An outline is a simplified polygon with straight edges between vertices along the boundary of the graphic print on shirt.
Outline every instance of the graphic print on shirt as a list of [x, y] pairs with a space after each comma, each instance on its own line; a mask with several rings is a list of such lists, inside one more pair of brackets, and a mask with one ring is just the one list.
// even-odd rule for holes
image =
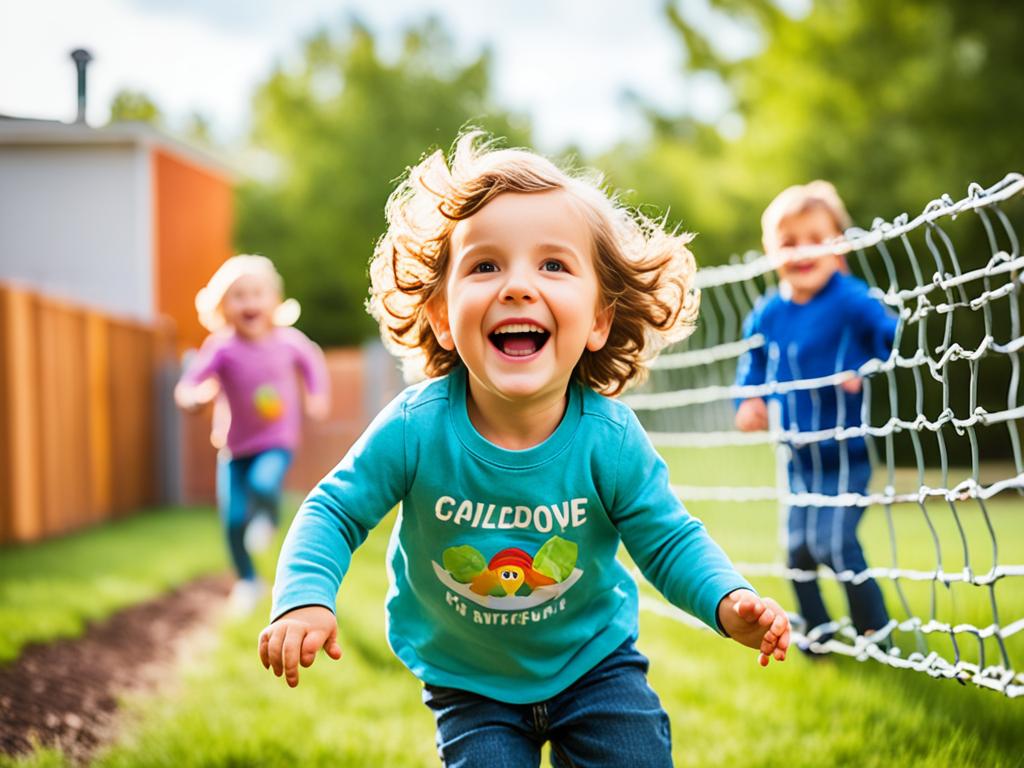
[[284, 408], [283, 401], [278, 391], [273, 385], [267, 384], [263, 384], [256, 389], [253, 396], [253, 402], [257, 413], [266, 421], [274, 421], [280, 418], [283, 413]]
[[438, 579], [450, 590], [479, 605], [492, 609], [513, 611], [532, 608], [561, 596], [580, 579], [583, 572], [577, 567], [578, 545], [556, 535], [548, 539], [533, 556], [518, 548], [505, 548], [492, 555], [489, 561], [474, 547], [467, 545], [451, 547], [444, 550], [441, 564], [434, 561], [433, 566]]

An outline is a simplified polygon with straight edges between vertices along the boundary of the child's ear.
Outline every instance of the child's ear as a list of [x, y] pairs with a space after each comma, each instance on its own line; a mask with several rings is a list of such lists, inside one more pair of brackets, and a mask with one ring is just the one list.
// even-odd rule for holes
[[435, 337], [442, 348], [448, 351], [454, 351], [455, 345], [451, 333], [446, 302], [440, 297], [434, 297], [426, 303], [425, 308], [428, 320]]
[[606, 344], [614, 317], [614, 305], [610, 305], [601, 308], [596, 312], [593, 326], [587, 338], [586, 349], [592, 352], [596, 352], [602, 349]]

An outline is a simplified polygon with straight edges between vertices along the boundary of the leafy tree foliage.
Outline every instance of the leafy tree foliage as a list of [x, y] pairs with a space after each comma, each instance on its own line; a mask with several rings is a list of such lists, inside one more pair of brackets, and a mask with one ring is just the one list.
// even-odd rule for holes
[[111, 101], [109, 123], [132, 121], [143, 122], [158, 126], [162, 125], [164, 117], [161, 111], [154, 101], [144, 92], [130, 89], [120, 89]]
[[[664, 201], [684, 227], [701, 230], [694, 249], [701, 264], [717, 263], [760, 244], [759, 217], [767, 202], [785, 186], [823, 177], [835, 183], [859, 226], [869, 227], [875, 216], [890, 220], [903, 211], [919, 214], [927, 202], [945, 193], [961, 199], [972, 180], [989, 187], [1011, 171], [1024, 171], [1024, 147], [1018, 137], [1024, 113], [1024, 48], [1018, 44], [1022, 21], [1017, 7], [992, 0], [969, 3], [927, 0], [815, 0], [806, 14], [793, 17], [771, 0], [708, 0], [719, 21], [756, 30], [762, 43], [754, 54], [736, 59], [718, 50], [704, 20], [687, 16], [692, 6], [672, 0], [665, 3], [666, 16], [687, 54], [686, 71], [719, 80], [731, 98], [730, 119], [743, 129], [729, 136], [692, 118], [650, 113], [655, 138], [645, 147], [620, 147], [601, 162], [611, 170], [613, 183], [638, 189], [637, 199]], [[1005, 408], [1010, 369], [1005, 355], [990, 355], [980, 365], [978, 403], [991, 410]], [[962, 309], [953, 318], [958, 339], [971, 349], [984, 338], [983, 313]], [[971, 364], [961, 362], [948, 366], [949, 385], [962, 415], [971, 385]], [[982, 455], [988, 458], [1008, 454], [1006, 431], [1000, 427], [979, 431]], [[976, 266], [991, 253], [980, 226], [971, 239], [957, 241], [956, 248]], [[897, 373], [902, 418], [916, 417], [910, 373]], [[927, 387], [923, 408], [934, 419], [943, 409], [940, 386]], [[952, 462], [969, 464], [970, 444], [966, 435], [948, 447]], [[994, 334], [1003, 341], [1009, 336], [1006, 306], [994, 306]], [[913, 284], [910, 259], [896, 258], [900, 285]], [[923, 244], [918, 254], [926, 279], [937, 267]], [[903, 461], [914, 463], [907, 441], [896, 448]], [[933, 440], [925, 440], [929, 464], [938, 466]], [[941, 335], [942, 320], [931, 321], [929, 336]], [[884, 381], [880, 400], [887, 400]], [[944, 270], [953, 270], [946, 256]]]
[[287, 292], [304, 304], [299, 326], [321, 344], [353, 344], [376, 334], [376, 327], [363, 310], [368, 288], [367, 266], [376, 240], [384, 232], [384, 204], [397, 179], [429, 150], [447, 147], [466, 124], [479, 125], [517, 145], [530, 140], [526, 122], [495, 107], [489, 98], [490, 53], [461, 64], [452, 53], [453, 43], [437, 22], [430, 20], [406, 30], [396, 59], [384, 57], [371, 30], [354, 20], [338, 32], [322, 29], [306, 40], [298, 67], [278, 66], [259, 88], [254, 99], [254, 143], [272, 153], [272, 177], [243, 184], [239, 192], [237, 242], [241, 250], [262, 253], [275, 260], [285, 279]]
[[916, 215], [928, 201], [944, 192], [961, 198], [971, 180], [990, 186], [1010, 171], [1024, 169], [1024, 151], [1017, 131], [1024, 114], [1024, 48], [1017, 43], [1021, 29], [1020, 13], [1011, 5], [991, 0], [967, 4], [929, 0], [814, 0], [807, 15], [791, 16], [772, 0], [709, 0], [721, 20], [757, 30], [762, 43], [755, 54], [737, 60], [717, 50], [706, 24], [696, 25], [686, 14], [686, 3], [668, 0], [665, 15], [687, 53], [685, 70], [720, 80], [732, 100], [730, 118], [744, 127], [737, 137], [727, 138], [692, 118], [651, 114], [656, 136], [647, 147], [621, 147], [606, 159], [616, 183], [639, 190], [638, 199], [664, 200], [684, 225], [702, 231], [696, 245], [702, 263], [722, 262], [731, 254], [759, 246], [759, 212], [783, 187], [821, 177], [835, 182], [859, 225], [868, 226], [875, 215], [890, 219], [904, 210]]

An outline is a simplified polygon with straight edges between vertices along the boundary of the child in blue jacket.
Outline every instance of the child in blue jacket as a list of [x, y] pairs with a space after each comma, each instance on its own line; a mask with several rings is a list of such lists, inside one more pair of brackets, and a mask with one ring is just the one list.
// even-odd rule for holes
[[[784, 189], [767, 208], [761, 220], [765, 252], [779, 259], [780, 290], [766, 295], [755, 307], [744, 323], [744, 339], [760, 333], [765, 344], [746, 353], [738, 364], [736, 382], [741, 386], [819, 378], [857, 369], [871, 358], [886, 360], [891, 352], [898, 319], [870, 294], [865, 282], [848, 274], [844, 255], [838, 251], [811, 258], [793, 249], [823, 244], [840, 238], [850, 219], [834, 187], [823, 180]], [[856, 532], [865, 507], [793, 505], [788, 512], [788, 566], [813, 573], [821, 563], [849, 577], [868, 569]], [[841, 441], [832, 438], [792, 447], [788, 471], [791, 492], [831, 496], [847, 493], [867, 494], [871, 468], [865, 438], [854, 437]], [[803, 389], [774, 394], [780, 405], [784, 430], [814, 432], [860, 425], [863, 399], [858, 377], [812, 390]], [[862, 636], [882, 628], [890, 621], [881, 592], [874, 579], [843, 581], [853, 625]], [[793, 581], [799, 607], [810, 631], [831, 623], [816, 579]], [[757, 396], [739, 403], [736, 426], [743, 431], [768, 429], [768, 418], [765, 400]], [[822, 628], [813, 637], [825, 643], [832, 634]]]

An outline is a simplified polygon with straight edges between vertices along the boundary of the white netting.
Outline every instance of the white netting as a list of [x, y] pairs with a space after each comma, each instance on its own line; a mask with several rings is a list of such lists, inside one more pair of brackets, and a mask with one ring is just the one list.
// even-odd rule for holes
[[[1018, 671], [1024, 646], [1024, 601], [1018, 577], [1024, 576], [1024, 470], [1021, 447], [1020, 352], [1024, 345], [1020, 319], [1021, 269], [1024, 265], [1011, 215], [1019, 215], [1024, 177], [1013, 173], [988, 190], [972, 183], [965, 198], [956, 202], [945, 196], [930, 203], [919, 216], [875, 221], [869, 231], [853, 229], [846, 232], [850, 269], [868, 284], [873, 295], [900, 315], [895, 344], [889, 358], [817, 378], [780, 380], [744, 387], [734, 385], [737, 361], [746, 351], [766, 346], [763, 336], [742, 337], [742, 321], [765, 292], [774, 289], [774, 262], [761, 254], [698, 272], [703, 296], [699, 328], [691, 338], [657, 359], [648, 385], [623, 399], [636, 410], [653, 441], [688, 482], [675, 488], [688, 505], [720, 510], [728, 502], [744, 504], [744, 515], [776, 512], [782, 532], [789, 507], [876, 507], [864, 519], [877, 518], [866, 545], [869, 568], [860, 572], [786, 569], [783, 551], [769, 552], [764, 562], [738, 565], [747, 575], [801, 581], [818, 578], [857, 585], [872, 577], [884, 586], [892, 620], [870, 637], [858, 636], [848, 618], [805, 630], [801, 637], [815, 653], [835, 652], [988, 687], [1012, 697], [1024, 695], [1024, 672]], [[734, 401], [752, 397], [809, 395], [817, 409], [821, 391], [839, 386], [861, 376], [865, 402], [857, 424], [840, 414], [837, 427], [820, 429], [817, 418], [810, 430], [783, 429], [777, 402], [772, 405], [769, 431], [745, 433], [734, 431]], [[797, 448], [807, 448], [815, 462], [824, 440], [838, 447], [844, 472], [848, 440], [864, 438], [876, 475], [869, 493], [820, 493], [814, 486], [790, 490], [786, 465]], [[759, 452], [775, 451], [774, 474], [751, 481], [742, 466]], [[706, 463], [712, 452], [725, 472], [717, 484], [707, 471], [685, 474], [697, 454]], [[669, 606], [646, 598], [645, 608], [678, 616]], [[801, 249], [801, 257], [833, 252], [835, 246]], [[794, 352], [767, 344], [769, 359]], [[831, 600], [833, 611], [846, 602]]]

